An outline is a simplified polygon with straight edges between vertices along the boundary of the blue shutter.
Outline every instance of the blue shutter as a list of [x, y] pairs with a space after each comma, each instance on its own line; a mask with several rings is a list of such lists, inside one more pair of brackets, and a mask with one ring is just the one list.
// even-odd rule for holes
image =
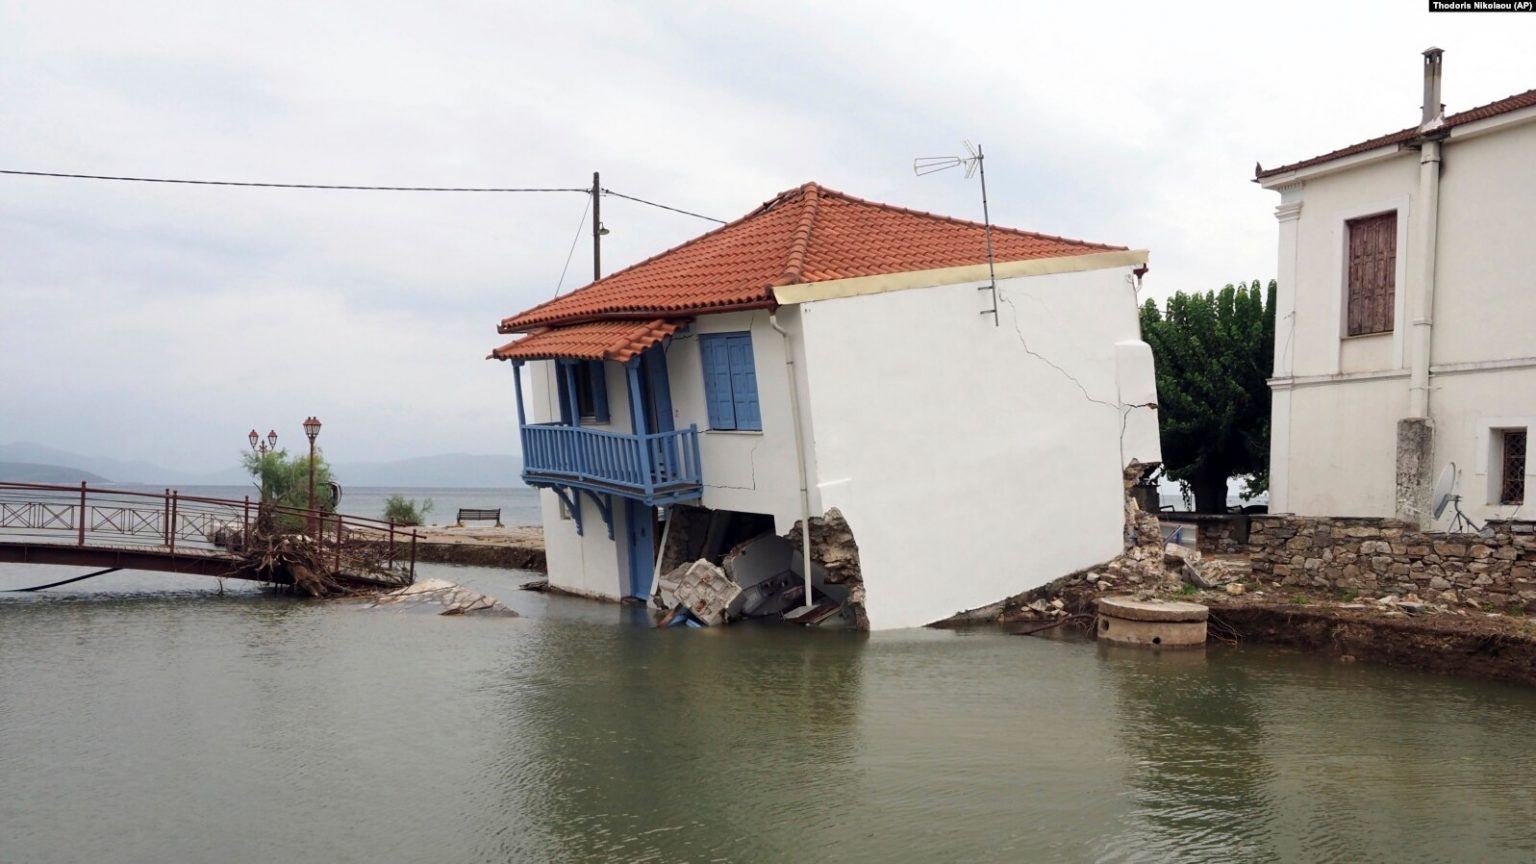
[[674, 422], [666, 355], [663, 346], [658, 344], [646, 350], [642, 355], [642, 373], [647, 377], [655, 415], [654, 432], [674, 431]]
[[729, 358], [724, 338], [716, 335], [700, 336], [700, 345], [703, 368], [709, 426], [714, 429], [728, 430], [736, 428], [735, 410], [731, 390], [731, 380]]
[[726, 341], [730, 371], [731, 390], [737, 430], [761, 430], [762, 426], [755, 374], [755, 367], [750, 334], [732, 334]]
[[588, 361], [592, 403], [594, 407], [594, 420], [598, 423], [606, 423], [610, 420], [606, 385], [605, 364], [601, 361]]
[[564, 425], [571, 425], [573, 421], [573, 411], [569, 397], [569, 388], [567, 382], [567, 377], [571, 370], [565, 362], [555, 361], [555, 385], [558, 395], [559, 405], [560, 423]]

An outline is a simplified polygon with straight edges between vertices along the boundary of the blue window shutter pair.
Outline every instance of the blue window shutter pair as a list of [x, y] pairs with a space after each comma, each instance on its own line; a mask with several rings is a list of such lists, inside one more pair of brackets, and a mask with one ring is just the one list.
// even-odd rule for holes
[[[574, 415], [579, 406], [572, 406], [570, 395], [573, 383], [578, 392], [578, 401], [583, 394], [587, 396], [593, 408], [592, 418], [599, 423], [606, 423], [609, 419], [609, 412], [604, 365], [601, 361], [556, 361], [556, 385], [559, 400], [560, 422], [565, 425], [572, 425], [575, 419]], [[585, 363], [584, 376], [578, 373], [578, 363]], [[584, 385], [587, 389], [585, 394], [579, 393]]]
[[722, 334], [707, 334], [699, 336], [703, 361], [708, 419], [711, 428], [722, 430], [761, 430], [762, 426], [750, 332]]

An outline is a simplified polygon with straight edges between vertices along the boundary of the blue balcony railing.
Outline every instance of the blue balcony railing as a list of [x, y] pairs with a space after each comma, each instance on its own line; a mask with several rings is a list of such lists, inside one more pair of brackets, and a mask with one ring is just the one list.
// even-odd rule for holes
[[559, 424], [530, 424], [520, 429], [524, 459], [523, 480], [531, 485], [569, 485], [641, 499], [652, 505], [699, 498], [702, 481], [697, 427], [643, 435], [624, 434]]

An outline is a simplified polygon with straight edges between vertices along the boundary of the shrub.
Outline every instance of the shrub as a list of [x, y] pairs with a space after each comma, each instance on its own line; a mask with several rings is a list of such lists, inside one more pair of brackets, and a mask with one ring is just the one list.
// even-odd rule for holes
[[415, 499], [407, 499], [399, 494], [393, 494], [386, 500], [383, 517], [386, 520], [402, 526], [417, 526], [422, 525], [426, 516], [433, 508], [434, 502], [429, 498], [419, 506]]

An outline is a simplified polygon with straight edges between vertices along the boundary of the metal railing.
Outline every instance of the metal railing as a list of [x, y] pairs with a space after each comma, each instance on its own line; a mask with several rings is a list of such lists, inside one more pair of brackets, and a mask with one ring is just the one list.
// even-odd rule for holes
[[[170, 555], [225, 556], [235, 562], [250, 545], [262, 511], [261, 502], [184, 495], [170, 488], [160, 493], [93, 487], [83, 482], [77, 486], [0, 482], [0, 542], [33, 542], [61, 545], [154, 551]], [[417, 533], [383, 520], [273, 505], [266, 510], [273, 518], [303, 526], [303, 534], [316, 545], [315, 556], [335, 573], [409, 583], [414, 575]]]
[[524, 425], [521, 430], [525, 479], [534, 480], [544, 477], [599, 484], [650, 496], [659, 491], [701, 486], [702, 482], [698, 429], [696, 425], [681, 430], [635, 435], [551, 423]]

